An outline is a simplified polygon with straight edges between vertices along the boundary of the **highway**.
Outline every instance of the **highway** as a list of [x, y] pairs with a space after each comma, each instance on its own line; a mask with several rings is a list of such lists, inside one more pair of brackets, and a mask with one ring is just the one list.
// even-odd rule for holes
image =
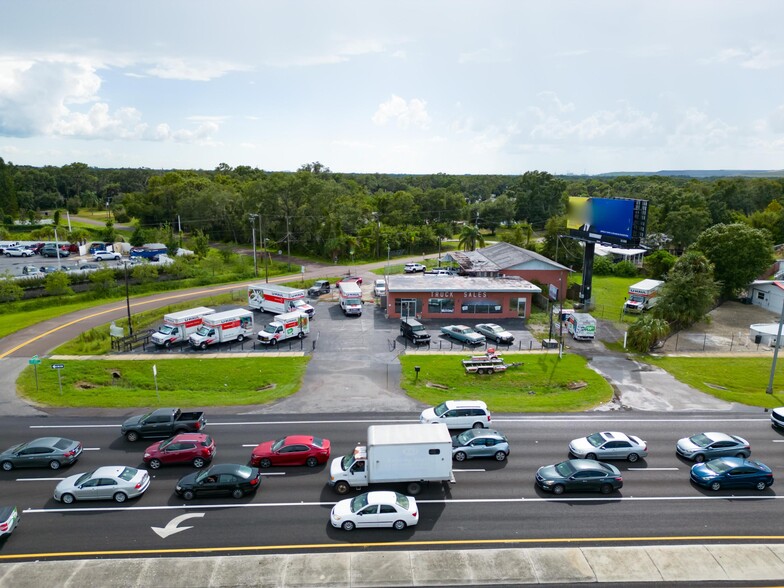
[[[643, 541], [702, 542], [710, 539], [769, 541], [781, 539], [779, 482], [766, 491], [742, 490], [714, 492], [697, 488], [688, 481], [690, 464], [675, 456], [674, 445], [678, 438], [702, 431], [721, 431], [745, 437], [752, 445], [752, 457], [769, 465], [776, 473], [784, 471], [784, 437], [771, 428], [766, 414], [761, 411], [739, 415], [694, 414], [686, 415], [617, 413], [533, 416], [496, 415], [494, 426], [508, 436], [513, 452], [506, 463], [474, 459], [455, 465], [456, 484], [446, 491], [439, 485], [427, 488], [418, 498], [421, 513], [419, 525], [401, 532], [378, 529], [343, 532], [329, 526], [329, 509], [339, 498], [327, 484], [327, 465], [316, 468], [273, 468], [266, 471], [259, 493], [237, 501], [229, 497], [197, 500], [186, 503], [172, 492], [178, 478], [192, 470], [187, 466], [174, 466], [150, 472], [154, 480], [145, 495], [120, 506], [110, 501], [62, 505], [51, 498], [57, 479], [102, 465], [140, 465], [142, 453], [151, 440], [129, 443], [119, 435], [120, 419], [103, 417], [0, 418], [0, 443], [4, 447], [39, 436], [58, 435], [83, 441], [85, 451], [76, 465], [56, 471], [45, 469], [19, 469], [0, 473], [0, 501], [18, 506], [21, 514], [20, 528], [8, 539], [0, 542], [0, 560], [24, 561], [50, 557], [87, 558], [103, 555], [128, 555], [230, 553], [286, 553], [350, 548], [471, 547], [524, 544], [629, 544]], [[217, 462], [247, 463], [253, 445], [285, 434], [307, 433], [330, 438], [334, 457], [347, 453], [366, 437], [367, 425], [388, 422], [412, 422], [416, 414], [376, 415], [332, 414], [285, 416], [208, 413], [207, 432], [217, 440]], [[648, 444], [650, 456], [634, 464], [615, 462], [624, 476], [624, 488], [611, 496], [568, 494], [556, 498], [535, 488], [533, 478], [537, 467], [565, 459], [570, 439], [601, 430], [618, 430], [641, 436]], [[162, 538], [151, 527], [163, 528], [180, 515], [194, 515], [178, 523], [184, 530]]]

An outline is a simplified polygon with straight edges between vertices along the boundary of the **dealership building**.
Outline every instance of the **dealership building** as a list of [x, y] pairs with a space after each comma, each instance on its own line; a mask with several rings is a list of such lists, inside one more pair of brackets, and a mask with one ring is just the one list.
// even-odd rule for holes
[[445, 319], [449, 318], [472, 319], [492, 322], [492, 319], [529, 317], [533, 295], [541, 292], [540, 288], [528, 281], [517, 276], [497, 277], [436, 276], [432, 275], [414, 274], [412, 275], [392, 275], [387, 277], [386, 312], [388, 316], [397, 318], [406, 316], [436, 319], [441, 318]]

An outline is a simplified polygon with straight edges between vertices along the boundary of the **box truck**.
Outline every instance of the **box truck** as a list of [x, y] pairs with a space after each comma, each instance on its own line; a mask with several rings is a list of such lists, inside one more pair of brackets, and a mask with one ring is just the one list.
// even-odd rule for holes
[[245, 309], [235, 309], [205, 316], [195, 333], [191, 334], [189, 338], [190, 345], [195, 348], [205, 349], [210, 345], [234, 341], [242, 342], [247, 337], [252, 337], [254, 333], [253, 312]]
[[258, 340], [263, 344], [268, 344], [274, 346], [283, 341], [296, 337], [301, 339], [309, 333], [310, 329], [310, 321], [308, 315], [303, 312], [297, 311], [278, 315], [265, 328], [258, 333]]
[[189, 336], [194, 333], [203, 322], [203, 317], [215, 313], [214, 309], [203, 307], [196, 308], [173, 313], [165, 314], [163, 318], [163, 323], [151, 337], [154, 344], [170, 348], [172, 344], [188, 340]]
[[427, 424], [374, 425], [368, 426], [367, 445], [357, 446], [352, 453], [335, 459], [331, 462], [329, 483], [338, 494], [346, 494], [352, 488], [363, 488], [373, 484], [406, 484], [406, 492], [411, 495], [419, 494], [425, 482], [453, 482], [452, 461], [452, 441], [447, 427], [444, 423]]
[[568, 331], [575, 340], [593, 340], [595, 336], [596, 325], [596, 321], [589, 313], [572, 313], [567, 318], [567, 325]]
[[623, 306], [624, 312], [633, 313], [641, 313], [653, 307], [657, 302], [660, 289], [664, 282], [659, 280], [646, 279], [630, 286], [628, 293], [628, 298]]
[[248, 304], [251, 309], [257, 309], [263, 312], [270, 312], [276, 315], [296, 311], [304, 312], [312, 319], [315, 311], [313, 307], [305, 302], [306, 290], [271, 284], [262, 283], [248, 285]]
[[339, 282], [338, 285], [340, 306], [346, 316], [351, 315], [361, 316], [362, 312], [362, 294], [360, 286], [354, 282]]

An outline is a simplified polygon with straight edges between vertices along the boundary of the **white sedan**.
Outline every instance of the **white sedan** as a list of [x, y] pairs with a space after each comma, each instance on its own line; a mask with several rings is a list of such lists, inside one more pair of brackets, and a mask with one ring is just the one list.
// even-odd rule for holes
[[358, 527], [391, 527], [397, 530], [402, 530], [409, 526], [417, 525], [418, 519], [417, 501], [412, 497], [391, 491], [372, 491], [355, 497], [338, 502], [331, 511], [331, 523], [333, 527], [349, 531], [353, 530]]
[[119, 260], [121, 259], [121, 255], [117, 253], [113, 252], [105, 251], [96, 251], [92, 260], [96, 261]]
[[103, 466], [93, 471], [68, 477], [57, 484], [53, 496], [55, 500], [70, 504], [77, 500], [99, 500], [104, 499], [122, 503], [128, 499], [140, 496], [146, 491], [150, 484], [150, 478], [147, 471], [128, 466]]

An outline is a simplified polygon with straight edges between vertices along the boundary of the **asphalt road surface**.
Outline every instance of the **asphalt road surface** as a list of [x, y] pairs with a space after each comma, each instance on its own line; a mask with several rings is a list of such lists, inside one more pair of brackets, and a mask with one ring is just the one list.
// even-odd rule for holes
[[[61, 417], [0, 419], [3, 447], [39, 436], [56, 435], [82, 440], [85, 450], [76, 465], [56, 471], [45, 469], [20, 469], [0, 473], [1, 503], [18, 505], [22, 522], [10, 538], [0, 541], [0, 560], [29, 560], [50, 557], [92, 557], [103, 555], [165, 554], [246, 553], [328, 550], [348, 544], [364, 548], [409, 548], [413, 545], [452, 548], [523, 543], [596, 545], [633, 543], [641, 541], [700, 542], [713, 539], [773, 541], [781, 538], [781, 497], [774, 486], [762, 492], [751, 490], [704, 491], [689, 483], [689, 464], [676, 456], [673, 447], [678, 438], [709, 429], [743, 436], [752, 444], [752, 457], [769, 465], [775, 473], [784, 471], [783, 437], [771, 428], [766, 413], [737, 415], [605, 414], [599, 415], [497, 416], [493, 425], [508, 435], [513, 451], [508, 461], [472, 460], [455, 465], [456, 484], [445, 490], [439, 485], [427, 487], [418, 497], [421, 513], [419, 526], [399, 532], [384, 529], [360, 530], [348, 533], [330, 527], [329, 510], [339, 498], [327, 484], [327, 465], [316, 468], [273, 468], [266, 471], [258, 494], [238, 500], [227, 498], [200, 499], [187, 503], [172, 492], [178, 478], [193, 470], [187, 466], [173, 466], [150, 472], [154, 480], [145, 495], [120, 506], [110, 501], [64, 505], [51, 499], [57, 479], [103, 465], [140, 465], [143, 450], [152, 440], [129, 443], [120, 436], [118, 419]], [[368, 424], [414, 420], [414, 414], [371, 415], [331, 414], [289, 416], [208, 414], [207, 432], [217, 440], [217, 463], [247, 463], [254, 444], [286, 434], [307, 433], [330, 438], [334, 457], [350, 452], [356, 443], [364, 441]], [[565, 459], [570, 439], [600, 430], [619, 430], [638, 435], [647, 441], [651, 456], [636, 463], [616, 462], [624, 477], [624, 488], [610, 496], [569, 494], [557, 498], [535, 488], [533, 478], [537, 467]], [[164, 527], [180, 515], [195, 515], [179, 523], [183, 530], [162, 539], [151, 527]]]

